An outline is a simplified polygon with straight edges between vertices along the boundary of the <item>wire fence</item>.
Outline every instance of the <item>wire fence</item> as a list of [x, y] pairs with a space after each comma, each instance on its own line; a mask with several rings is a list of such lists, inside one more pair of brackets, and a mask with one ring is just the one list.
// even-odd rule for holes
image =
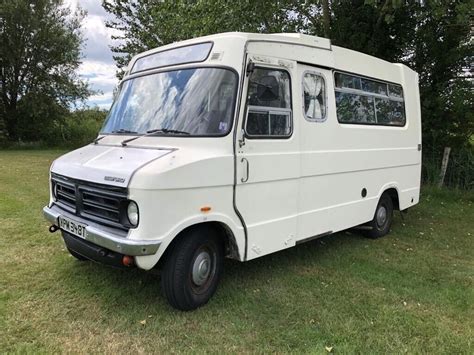
[[[444, 186], [465, 190], [470, 190], [474, 189], [474, 146], [458, 149], [452, 149], [450, 154], [444, 181]], [[422, 166], [422, 182], [425, 184], [435, 185], [439, 182], [440, 176], [443, 153], [442, 151], [425, 153], [424, 151]]]

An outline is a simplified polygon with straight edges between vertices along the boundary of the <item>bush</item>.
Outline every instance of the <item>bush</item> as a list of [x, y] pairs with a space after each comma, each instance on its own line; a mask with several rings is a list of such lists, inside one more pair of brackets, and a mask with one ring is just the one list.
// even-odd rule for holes
[[[69, 114], [59, 128], [59, 134], [56, 138], [56, 142], [59, 135], [60, 139], [60, 146], [77, 147], [85, 145], [89, 143], [96, 138], [106, 116], [106, 112], [96, 109], [88, 109], [73, 112]], [[54, 141], [50, 143], [54, 144]]]
[[69, 115], [69, 110], [63, 106], [59, 104], [52, 98], [47, 95], [39, 93], [30, 94], [23, 98], [18, 104], [17, 119], [17, 123], [14, 130], [9, 132], [11, 141], [21, 143], [22, 142], [39, 142], [44, 141], [46, 137], [50, 136], [53, 129]]
[[41, 117], [40, 112], [29, 113], [25, 112], [20, 119], [20, 138], [16, 141], [2, 139], [0, 131], [0, 148], [21, 149], [34, 149], [54, 147], [55, 148], [66, 148], [71, 149], [83, 146], [93, 141], [97, 136], [106, 116], [106, 111], [93, 108], [95, 109], [83, 109], [70, 112], [66, 111], [57, 111], [55, 115], [49, 115]]
[[59, 147], [76, 148], [90, 143], [97, 135], [102, 125], [106, 115], [106, 112], [98, 109], [86, 109], [71, 112], [62, 120], [60, 122], [56, 122], [53, 128], [43, 136], [43, 141], [46, 146], [53, 147]]

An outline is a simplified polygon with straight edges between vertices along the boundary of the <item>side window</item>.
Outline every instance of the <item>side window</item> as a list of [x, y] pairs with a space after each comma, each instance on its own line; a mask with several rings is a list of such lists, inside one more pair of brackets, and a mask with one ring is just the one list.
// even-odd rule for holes
[[406, 122], [404, 100], [402, 86], [368, 79], [352, 75], [340, 73], [335, 73], [335, 91], [337, 115], [339, 123], [381, 125], [400, 126], [404, 126]]
[[326, 87], [324, 78], [320, 75], [315, 73], [310, 72], [306, 72], [303, 77], [303, 91], [304, 113], [306, 119], [310, 121], [324, 121], [326, 118]]
[[374, 103], [373, 97], [356, 94], [335, 91], [336, 99], [337, 115], [339, 123], [359, 123], [374, 124], [376, 123]]
[[292, 132], [292, 125], [290, 83], [290, 78], [287, 71], [275, 69], [255, 68], [251, 75], [249, 80], [248, 99], [248, 110], [245, 129], [248, 136], [253, 137], [269, 137], [273, 138], [284, 137], [289, 137]]

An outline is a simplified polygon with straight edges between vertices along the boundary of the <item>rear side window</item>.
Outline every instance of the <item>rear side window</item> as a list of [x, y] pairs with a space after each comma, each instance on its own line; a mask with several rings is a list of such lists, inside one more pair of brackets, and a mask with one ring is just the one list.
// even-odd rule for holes
[[335, 72], [335, 90], [337, 114], [339, 123], [356, 124], [362, 124], [394, 126], [404, 126], [406, 122], [404, 99], [402, 86], [398, 85], [369, 79], [353, 75]]
[[292, 120], [290, 82], [289, 73], [283, 70], [262, 68], [255, 68], [249, 78], [248, 101], [248, 106], [245, 130], [248, 137], [265, 138], [270, 138], [289, 137], [292, 132]]
[[304, 114], [306, 119], [310, 121], [324, 121], [326, 118], [326, 87], [324, 78], [320, 75], [316, 73], [310, 72], [305, 72], [303, 79], [303, 92]]

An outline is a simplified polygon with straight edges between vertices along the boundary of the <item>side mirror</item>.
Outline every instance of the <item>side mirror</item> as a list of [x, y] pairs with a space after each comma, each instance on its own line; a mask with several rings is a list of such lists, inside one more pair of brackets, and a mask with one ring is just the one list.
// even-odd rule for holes
[[255, 67], [255, 63], [251, 61], [249, 61], [246, 68], [246, 75], [248, 76], [253, 72]]
[[238, 135], [237, 139], [239, 144], [239, 148], [243, 147], [245, 144], [245, 134], [244, 129], [241, 129], [238, 134]]

